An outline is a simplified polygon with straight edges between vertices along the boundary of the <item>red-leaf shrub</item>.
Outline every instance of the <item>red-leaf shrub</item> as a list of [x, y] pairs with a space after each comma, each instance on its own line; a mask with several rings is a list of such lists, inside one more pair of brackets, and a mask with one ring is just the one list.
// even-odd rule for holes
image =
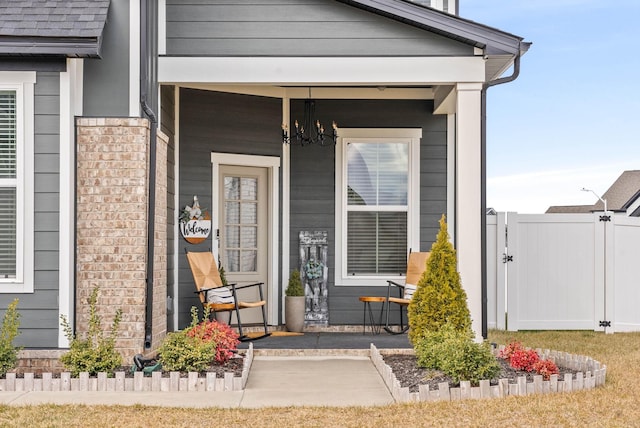
[[515, 351], [524, 349], [521, 344], [521, 343], [516, 341], [512, 341], [499, 351], [499, 358], [505, 359], [506, 360], [510, 360], [511, 356]]
[[538, 374], [542, 375], [544, 380], [549, 380], [550, 376], [554, 374], [559, 374], [559, 370], [557, 366], [553, 361], [541, 359], [535, 350], [524, 348], [520, 342], [513, 341], [508, 344], [499, 352], [498, 357], [509, 361], [510, 366], [515, 369], [530, 372], [534, 371]]
[[186, 334], [191, 337], [196, 337], [205, 342], [214, 341], [216, 344], [216, 353], [215, 358], [216, 362], [223, 364], [231, 358], [239, 343], [239, 335], [228, 326], [227, 324], [209, 320], [204, 320], [189, 330]]
[[553, 361], [549, 360], [539, 360], [534, 364], [533, 368], [538, 374], [542, 375], [544, 380], [549, 380], [550, 376], [554, 374], [559, 374], [559, 370], [557, 366]]
[[527, 350], [523, 349], [519, 349], [514, 351], [511, 355], [509, 362], [512, 367], [518, 370], [523, 370], [529, 372], [534, 371], [534, 364], [539, 361], [539, 357], [536, 351], [531, 349]]

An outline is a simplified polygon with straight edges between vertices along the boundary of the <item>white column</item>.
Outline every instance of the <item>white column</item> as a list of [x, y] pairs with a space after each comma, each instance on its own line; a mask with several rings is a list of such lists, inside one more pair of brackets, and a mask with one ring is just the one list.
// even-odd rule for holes
[[130, 1], [129, 46], [129, 117], [140, 117], [140, 43], [140, 24], [141, 14], [139, 1]]
[[[290, 144], [283, 144], [282, 163], [282, 258], [282, 270], [281, 274], [282, 282], [282, 294], [279, 307], [283, 322], [286, 322], [284, 304], [285, 297], [284, 290], [288, 282], [290, 271], [289, 257], [290, 245], [290, 174], [291, 163], [290, 156]], [[290, 99], [288, 95], [282, 97], [282, 123], [288, 127], [290, 123]], [[288, 130], [289, 134], [292, 131]]]
[[482, 339], [482, 301], [481, 297], [482, 277], [482, 265], [481, 218], [483, 214], [481, 208], [481, 95], [482, 83], [461, 83], [456, 86], [457, 94], [456, 117], [456, 143], [457, 147], [456, 170], [456, 234], [458, 265], [463, 287], [467, 294], [469, 308], [472, 320], [472, 327], [478, 340]]
[[[75, 240], [74, 229], [75, 219], [74, 215], [75, 197], [75, 173], [76, 169], [75, 158], [75, 130], [74, 117], [82, 115], [83, 75], [83, 59], [67, 59], [66, 71], [60, 73], [60, 155], [60, 171], [59, 178], [60, 182], [59, 221], [59, 297], [58, 301], [59, 315], [64, 315], [72, 326], [75, 314], [74, 301], [74, 287], [75, 281], [74, 258]], [[63, 330], [58, 328], [58, 347], [68, 347], [69, 343]]]

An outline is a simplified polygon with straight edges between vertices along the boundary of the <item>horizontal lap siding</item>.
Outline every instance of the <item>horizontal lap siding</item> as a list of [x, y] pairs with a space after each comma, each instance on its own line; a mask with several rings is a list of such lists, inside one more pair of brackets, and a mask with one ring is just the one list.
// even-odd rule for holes
[[100, 58], [84, 59], [83, 110], [83, 116], [90, 117], [129, 116], [129, 90], [130, 92], [129, 65], [130, 58], [129, 51], [129, 14], [130, 10], [129, 1], [121, 0], [112, 0], [109, 9], [102, 40]]
[[[341, 128], [422, 128], [420, 187], [420, 251], [429, 251], [438, 231], [440, 216], [446, 212], [446, 162], [446, 116], [433, 116], [433, 101], [410, 100], [316, 100], [316, 118], [327, 125], [334, 119]], [[386, 295], [386, 287], [334, 287], [335, 248], [337, 244], [335, 234], [335, 150], [333, 146], [302, 146], [292, 145], [291, 150], [291, 202], [290, 257], [292, 267], [299, 263], [298, 250], [298, 238], [300, 230], [327, 230], [329, 242], [329, 296], [330, 324], [362, 324], [362, 304], [357, 297], [364, 295]], [[303, 118], [303, 100], [291, 100], [291, 119]]]
[[192, 2], [167, 0], [167, 55], [200, 55], [204, 56], [227, 55], [319, 56], [330, 55], [378, 56], [417, 55], [473, 55], [473, 48], [436, 34], [333, 1], [256, 1], [234, 2], [215, 0]]
[[[180, 95], [179, 188], [179, 207], [193, 203], [193, 195], [197, 195], [201, 206], [209, 209], [212, 215], [218, 215], [211, 200], [212, 179], [211, 172], [211, 153], [216, 152], [253, 155], [281, 156], [282, 149], [280, 124], [282, 120], [282, 105], [280, 99], [187, 89], [181, 89]], [[205, 251], [211, 249], [218, 242], [212, 239], [216, 232], [212, 230], [212, 234], [204, 243], [193, 245], [180, 238], [178, 244], [178, 266], [179, 282], [178, 287], [179, 305], [178, 309], [179, 317], [178, 328], [182, 328], [190, 322], [190, 309], [193, 305], [200, 307], [199, 301], [194, 293], [195, 286], [184, 255], [185, 247], [191, 251]]]
[[4, 308], [16, 298], [20, 300], [17, 308], [20, 315], [20, 334], [14, 341], [15, 346], [36, 347], [58, 347], [58, 340], [59, 244], [59, 88], [60, 76], [58, 72], [38, 72], [36, 79], [34, 105], [34, 187], [35, 191], [34, 200], [34, 293], [24, 294], [0, 294], [0, 307]]

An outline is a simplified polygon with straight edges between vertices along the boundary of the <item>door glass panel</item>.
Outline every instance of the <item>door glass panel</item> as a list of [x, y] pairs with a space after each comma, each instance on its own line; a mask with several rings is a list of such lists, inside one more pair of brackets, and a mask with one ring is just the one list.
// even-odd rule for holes
[[257, 200], [257, 179], [253, 178], [241, 178], [241, 194], [243, 200]]
[[241, 247], [244, 249], [253, 249], [257, 247], [257, 227], [249, 227], [243, 226], [241, 229]]
[[228, 272], [235, 272], [239, 271], [240, 257], [240, 250], [234, 250], [226, 249], [226, 266], [225, 270]]
[[240, 245], [240, 227], [236, 226], [231, 226], [227, 225], [226, 228], [226, 244], [227, 248], [238, 248]]
[[224, 225], [226, 233], [223, 250], [227, 257], [225, 269], [229, 272], [240, 273], [257, 272], [258, 224], [258, 179], [254, 177], [224, 176]]
[[226, 214], [226, 219], [228, 224], [236, 224], [240, 223], [240, 202], [225, 202]]
[[245, 224], [250, 224], [254, 225], [257, 224], [257, 204], [253, 203], [243, 203], [241, 208], [242, 210], [241, 215], [241, 219], [240, 223]]
[[239, 199], [239, 193], [240, 183], [238, 177], [224, 177], [224, 185], [225, 199], [230, 199], [235, 200]]
[[257, 251], [242, 251], [241, 256], [241, 271], [245, 272], [249, 271], [253, 271], [257, 270]]

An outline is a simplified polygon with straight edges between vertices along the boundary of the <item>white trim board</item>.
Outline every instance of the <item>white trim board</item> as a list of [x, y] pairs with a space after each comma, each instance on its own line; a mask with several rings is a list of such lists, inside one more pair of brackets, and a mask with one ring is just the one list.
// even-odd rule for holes
[[[60, 73], [60, 165], [59, 183], [60, 188], [59, 217], [59, 292], [58, 307], [59, 317], [64, 315], [71, 325], [74, 325], [75, 309], [74, 311], [75, 271], [74, 267], [75, 259], [75, 145], [76, 140], [74, 134], [75, 128], [74, 117], [82, 115], [83, 71], [83, 59], [67, 59], [67, 71]], [[61, 327], [58, 331], [58, 346], [64, 348], [69, 346], [69, 341]]]
[[371, 85], [379, 86], [396, 85], [452, 84], [458, 82], [485, 82], [485, 62], [481, 56], [470, 57], [350, 57], [328, 58], [302, 57], [160, 57], [158, 64], [158, 78], [160, 83], [185, 83], [189, 82], [204, 83], [272, 85], [284, 84], [293, 85], [322, 85], [326, 86]]
[[321, 87], [287, 87], [256, 85], [220, 85], [212, 83], [182, 83], [176, 86], [186, 88], [249, 95], [278, 98], [299, 99], [311, 98], [316, 99], [375, 99], [379, 100], [396, 99], [404, 100], [415, 99], [421, 100], [434, 99], [434, 88], [391, 88], [382, 86], [377, 88], [361, 88], [357, 87], [343, 88]]

